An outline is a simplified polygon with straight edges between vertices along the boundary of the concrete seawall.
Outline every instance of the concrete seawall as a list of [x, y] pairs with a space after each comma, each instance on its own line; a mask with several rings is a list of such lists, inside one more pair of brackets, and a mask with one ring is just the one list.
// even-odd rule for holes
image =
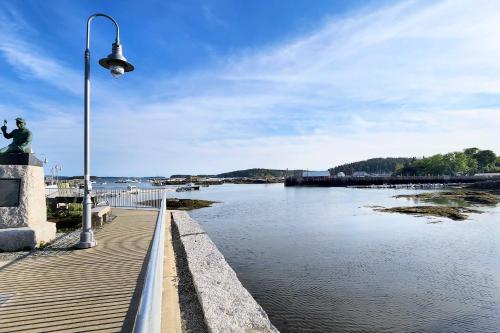
[[203, 313], [206, 329], [210, 332], [254, 333], [261, 332], [278, 332], [269, 319], [266, 313], [243, 286], [230, 266], [200, 225], [185, 212], [175, 210], [172, 214], [173, 220], [172, 229], [174, 234], [178, 234], [185, 254], [188, 267], [197, 296]]
[[493, 180], [499, 180], [500, 178], [496, 177], [461, 176], [425, 176], [385, 177], [357, 177], [348, 176], [344, 177], [287, 177], [285, 180], [285, 186], [306, 186], [329, 187], [365, 186], [369, 186], [373, 185], [377, 186], [386, 185], [397, 185], [420, 184], [469, 184]]

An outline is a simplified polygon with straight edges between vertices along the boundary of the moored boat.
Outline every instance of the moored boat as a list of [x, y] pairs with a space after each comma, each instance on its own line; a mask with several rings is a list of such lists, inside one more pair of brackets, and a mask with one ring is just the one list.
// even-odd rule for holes
[[183, 186], [178, 187], [176, 190], [176, 192], [191, 191], [200, 190], [200, 186], [198, 185], [192, 184], [194, 183], [190, 183]]

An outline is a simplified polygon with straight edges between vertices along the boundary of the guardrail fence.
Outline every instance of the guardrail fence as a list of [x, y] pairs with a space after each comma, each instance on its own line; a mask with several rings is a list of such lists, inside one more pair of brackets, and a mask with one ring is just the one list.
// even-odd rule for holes
[[130, 189], [124, 188], [110, 188], [108, 189], [93, 189], [92, 191], [93, 199], [96, 204], [102, 204], [106, 203], [112, 207], [141, 208], [155, 208], [159, 210], [163, 196], [167, 191], [166, 189], [156, 188], [149, 188], [145, 189], [137, 188]]
[[[164, 188], [93, 188], [91, 194], [94, 205], [108, 205], [112, 207], [123, 208], [150, 208], [159, 209], [163, 195], [167, 192], [172, 191], [172, 189]], [[83, 196], [83, 189], [73, 188], [61, 188], [53, 190], [46, 191], [46, 197], [49, 202], [54, 201], [61, 203], [81, 203]]]
[[157, 219], [155, 230], [148, 259], [147, 269], [138, 310], [136, 317], [133, 333], [146, 333], [161, 332], [161, 313], [163, 282], [163, 270], [166, 217], [166, 196], [164, 192], [161, 201], [161, 205]]

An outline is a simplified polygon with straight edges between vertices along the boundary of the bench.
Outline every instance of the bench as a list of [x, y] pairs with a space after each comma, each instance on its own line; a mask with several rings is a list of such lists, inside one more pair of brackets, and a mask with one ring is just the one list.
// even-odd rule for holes
[[101, 227], [104, 223], [108, 221], [108, 215], [111, 211], [111, 210], [110, 206], [98, 206], [93, 208], [92, 207], [91, 214], [92, 226], [93, 228], [97, 227]]

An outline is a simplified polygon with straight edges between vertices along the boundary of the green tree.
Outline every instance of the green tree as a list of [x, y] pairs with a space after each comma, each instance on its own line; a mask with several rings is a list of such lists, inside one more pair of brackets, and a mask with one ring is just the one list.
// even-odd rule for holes
[[465, 153], [457, 152], [455, 153], [451, 153], [450, 170], [451, 170], [450, 175], [464, 175], [468, 173], [469, 172], [469, 168], [468, 161], [469, 159]]
[[466, 172], [470, 175], [473, 175], [478, 172], [479, 168], [479, 164], [478, 164], [477, 160], [471, 157], [468, 157], [467, 164], [468, 168], [468, 172]]
[[472, 157], [477, 153], [481, 150], [480, 149], [473, 147], [474, 148], [470, 148], [464, 149], [465, 156], [466, 154], [468, 157]]
[[482, 150], [473, 155], [473, 158], [478, 162], [478, 166], [480, 171], [487, 171], [492, 168], [494, 168], [494, 164], [496, 160], [496, 155], [493, 151], [489, 150]]

